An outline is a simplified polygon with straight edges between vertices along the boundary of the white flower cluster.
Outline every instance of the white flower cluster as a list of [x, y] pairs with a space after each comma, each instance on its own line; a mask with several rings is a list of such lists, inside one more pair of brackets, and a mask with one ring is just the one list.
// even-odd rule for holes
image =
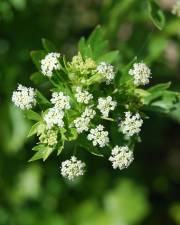
[[172, 12], [174, 15], [177, 15], [177, 17], [180, 17], [180, 0], [176, 0], [175, 4], [173, 5]]
[[50, 100], [53, 105], [54, 103], [54, 107], [50, 108], [46, 114], [45, 113], [44, 119], [47, 125], [47, 129], [51, 129], [54, 125], [57, 125], [59, 127], [63, 127], [64, 125], [63, 119], [64, 115], [64, 109], [70, 109], [70, 100], [69, 96], [65, 96], [63, 92], [54, 92], [52, 95], [52, 96], [51, 100]]
[[12, 100], [16, 106], [22, 109], [23, 110], [27, 109], [31, 109], [32, 107], [36, 105], [36, 93], [34, 89], [30, 87], [31, 88], [28, 88], [20, 84], [17, 89], [17, 90], [13, 92], [12, 99]]
[[85, 165], [86, 167], [85, 163], [79, 160], [74, 156], [72, 156], [71, 159], [67, 160], [63, 162], [62, 161], [61, 168], [61, 175], [66, 178], [70, 180], [72, 180], [78, 177], [83, 175], [85, 171]]
[[88, 117], [89, 119], [93, 119], [96, 114], [95, 110], [91, 109], [93, 108], [88, 107], [87, 106], [82, 114], [83, 117]]
[[52, 97], [50, 101], [54, 104], [54, 107], [60, 110], [66, 109], [70, 109], [70, 98], [69, 96], [65, 96], [63, 92], [54, 92], [52, 95]]
[[132, 162], [134, 160], [133, 153], [133, 152], [129, 150], [128, 146], [124, 146], [120, 147], [119, 146], [115, 146], [112, 150], [112, 151], [111, 155], [109, 159], [112, 163], [113, 168], [115, 169], [119, 168], [121, 170], [128, 167]]
[[76, 93], [75, 96], [77, 100], [77, 102], [81, 103], [88, 104], [91, 99], [93, 99], [93, 95], [88, 92], [89, 91], [84, 90], [83, 91], [81, 87], [77, 87], [76, 89]]
[[143, 123], [143, 121], [140, 116], [139, 113], [137, 113], [134, 115], [132, 115], [132, 113], [128, 111], [129, 112], [125, 112], [125, 117], [124, 122], [123, 120], [120, 124], [120, 127], [124, 135], [125, 133], [128, 136], [134, 136], [132, 135], [137, 134], [141, 131], [141, 127]]
[[59, 127], [63, 127], [64, 125], [63, 119], [64, 115], [64, 112], [63, 111], [58, 109], [54, 107], [49, 109], [47, 114], [45, 114], [44, 119], [47, 125], [47, 128], [50, 129], [55, 125], [57, 125]]
[[101, 148], [106, 146], [109, 142], [108, 131], [104, 131], [104, 126], [100, 124], [101, 125], [99, 125], [95, 128], [90, 130], [90, 132], [87, 137], [88, 139], [88, 140], [92, 141], [94, 147], [95, 146], [99, 145], [100, 148], [101, 146]]
[[108, 117], [109, 116], [109, 112], [113, 110], [114, 110], [117, 105], [117, 102], [116, 101], [112, 101], [112, 97], [110, 96], [106, 97], [108, 98], [100, 98], [98, 99], [98, 103], [97, 107], [100, 111], [104, 117]]
[[105, 80], [106, 80], [106, 84], [110, 84], [113, 79], [114, 79], [115, 75], [114, 69], [112, 65], [105, 62], [101, 62], [97, 67], [97, 69], [96, 69], [98, 73], [102, 74]]
[[41, 60], [41, 71], [43, 75], [50, 77], [52, 76], [54, 70], [58, 70], [60, 69], [60, 65], [58, 60], [60, 56], [60, 53], [56, 53], [52, 52], [53, 53], [48, 53], [45, 57], [45, 58]]
[[138, 86], [141, 85], [145, 85], [149, 83], [149, 80], [151, 76], [151, 70], [145, 65], [147, 64], [141, 63], [135, 63], [134, 65], [133, 63], [133, 68], [129, 70], [129, 74], [133, 76], [134, 76], [134, 84]]
[[89, 127], [89, 122], [90, 124], [91, 119], [93, 119], [96, 113], [95, 110], [92, 109], [88, 107], [86, 107], [85, 110], [80, 117], [76, 118], [74, 121], [74, 125], [76, 128], [78, 133], [82, 133], [84, 131], [88, 131]]

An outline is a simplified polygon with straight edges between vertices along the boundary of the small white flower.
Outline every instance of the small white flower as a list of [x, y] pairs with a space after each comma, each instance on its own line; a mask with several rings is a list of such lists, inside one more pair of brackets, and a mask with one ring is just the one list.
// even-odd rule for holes
[[108, 117], [109, 116], [109, 112], [115, 109], [115, 108], [117, 104], [117, 102], [116, 101], [112, 101], [112, 97], [110, 96], [106, 97], [108, 98], [100, 98], [98, 99], [98, 103], [97, 107], [100, 111], [104, 117]]
[[83, 91], [81, 87], [77, 87], [76, 89], [76, 93], [75, 96], [77, 100], [77, 102], [81, 103], [88, 104], [91, 99], [93, 99], [92, 93], [91, 95], [88, 91], [84, 90]]
[[44, 119], [47, 125], [47, 128], [50, 129], [55, 125], [57, 125], [59, 127], [63, 127], [64, 125], [63, 119], [64, 115], [64, 112], [63, 111], [53, 107], [54, 108], [51, 108], [49, 109], [47, 114], [45, 114]]
[[172, 10], [172, 14], [177, 15], [177, 17], [180, 17], [180, 0], [176, 0], [175, 4], [173, 6]]
[[114, 67], [112, 65], [105, 62], [101, 62], [97, 67], [97, 69], [96, 69], [98, 73], [102, 74], [105, 80], [106, 80], [106, 84], [110, 84], [112, 80], [113, 80], [115, 76]]
[[134, 84], [138, 86], [139, 85], [145, 85], [149, 83], [149, 80], [151, 76], [151, 70], [145, 65], [147, 64], [141, 63], [135, 63], [134, 65], [133, 63], [133, 68], [129, 70], [129, 74], [133, 76], [134, 76]]
[[62, 161], [61, 168], [61, 175], [66, 178], [70, 180], [72, 180], [78, 177], [83, 175], [85, 171], [85, 165], [86, 167], [85, 163], [80, 160], [76, 160], [78, 159], [74, 156], [73, 155], [70, 159], [63, 162]]
[[90, 119], [85, 117], [79, 117], [74, 120], [74, 125], [76, 128], [78, 133], [82, 133], [84, 131], [88, 131], [89, 128], [88, 128], [90, 121]]
[[109, 159], [112, 163], [113, 168], [115, 169], [119, 168], [121, 170], [128, 167], [132, 162], [134, 160], [133, 153], [127, 146], [121, 146], [123, 147], [115, 146], [112, 150], [112, 151], [111, 155]]
[[84, 131], [88, 131], [89, 127], [89, 122], [90, 124], [91, 119], [93, 119], [96, 113], [95, 110], [92, 109], [88, 107], [86, 107], [85, 110], [80, 117], [76, 118], [74, 121], [74, 125], [76, 128], [78, 133], [82, 133]]
[[36, 98], [36, 93], [34, 89], [30, 87], [31, 88], [28, 88], [22, 85], [19, 85], [16, 91], [14, 91], [12, 96], [12, 100], [16, 106], [22, 109], [23, 110], [27, 109], [31, 109], [32, 107], [36, 105], [36, 101], [35, 96]]
[[108, 131], [104, 131], [104, 126], [102, 125], [98, 125], [95, 129], [91, 129], [90, 132], [87, 137], [88, 140], [92, 141], [93, 145], [94, 146], [95, 146], [99, 145], [101, 148], [106, 146], [109, 142]]
[[56, 53], [52, 52], [53, 53], [48, 53], [45, 57], [45, 58], [41, 60], [41, 71], [43, 74], [44, 75], [50, 77], [52, 76], [54, 70], [58, 70], [60, 69], [60, 65], [58, 60], [60, 56], [60, 53]]
[[70, 109], [70, 98], [69, 96], [65, 96], [63, 92], [54, 92], [52, 95], [52, 97], [50, 101], [55, 105], [53, 106], [60, 110], [65, 109]]
[[86, 118], [93, 119], [96, 114], [96, 111], [89, 107], [86, 107], [83, 113], [82, 112], [82, 117]]
[[137, 113], [134, 115], [132, 115], [132, 113], [128, 111], [129, 112], [125, 112], [125, 117], [124, 122], [123, 120], [120, 124], [120, 127], [124, 135], [125, 133], [128, 136], [134, 136], [132, 135], [137, 134], [141, 131], [141, 127], [143, 123], [143, 121], [140, 116], [139, 113]]

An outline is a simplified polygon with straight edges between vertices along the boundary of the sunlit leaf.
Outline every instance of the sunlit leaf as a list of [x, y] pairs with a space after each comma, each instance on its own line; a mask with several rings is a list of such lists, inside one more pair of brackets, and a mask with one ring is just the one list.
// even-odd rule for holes
[[35, 121], [40, 121], [41, 120], [41, 116], [39, 114], [32, 110], [26, 110], [25, 113], [25, 117], [26, 115], [27, 119]]

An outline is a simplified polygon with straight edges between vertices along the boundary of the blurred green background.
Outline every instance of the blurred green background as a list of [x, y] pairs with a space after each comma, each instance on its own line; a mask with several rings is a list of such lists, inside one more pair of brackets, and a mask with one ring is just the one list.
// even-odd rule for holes
[[142, 132], [142, 142], [136, 146], [134, 163], [125, 171], [114, 171], [108, 162], [101, 158], [79, 151], [88, 168], [86, 175], [80, 180], [74, 183], [69, 183], [60, 176], [60, 161], [71, 154], [69, 150], [59, 157], [52, 156], [44, 163], [40, 161], [32, 163], [27, 162], [32, 155], [32, 147], [35, 143], [34, 138], [27, 141], [26, 137], [30, 125], [23, 116], [22, 112], [14, 107], [11, 102], [11, 96], [18, 83], [34, 86], [28, 77], [35, 69], [28, 54], [32, 50], [41, 48], [41, 38], [44, 37], [54, 42], [61, 53], [66, 53], [70, 58], [76, 51], [77, 42], [82, 35], [88, 36], [97, 24], [101, 24], [104, 28], [111, 48], [120, 50], [119, 65], [123, 67], [137, 55], [139, 60], [144, 60], [151, 65], [153, 75], [152, 83], [172, 81], [172, 89], [180, 92], [180, 18], [170, 13], [174, 0], [158, 0], [166, 18], [166, 23], [164, 28], [161, 32], [155, 27], [148, 16], [147, 1], [133, 0], [19, 0], [0, 0], [0, 225], [145, 225], [173, 225], [180, 224], [180, 105], [170, 116], [155, 113], [149, 114], [150, 119], [145, 122]]

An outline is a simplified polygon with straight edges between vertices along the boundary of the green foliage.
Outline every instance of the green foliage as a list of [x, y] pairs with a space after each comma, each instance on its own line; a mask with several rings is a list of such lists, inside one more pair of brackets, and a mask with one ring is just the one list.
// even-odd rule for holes
[[38, 151], [34, 154], [34, 156], [28, 161], [31, 162], [39, 159], [43, 159], [44, 162], [49, 156], [52, 152], [53, 150], [53, 148], [48, 146], [42, 145], [40, 145], [36, 148], [32, 150]]
[[98, 62], [104, 61], [110, 63], [117, 62], [119, 53], [119, 51], [113, 51], [107, 52], [108, 46], [108, 41], [104, 39], [104, 33], [103, 29], [99, 26], [97, 26], [86, 41], [84, 37], [80, 39], [78, 46], [78, 49], [84, 58], [91, 58]]
[[32, 110], [26, 110], [25, 114], [27, 118], [27, 119], [35, 121], [37, 121], [41, 120], [41, 116], [39, 114]]
[[166, 91], [170, 86], [170, 82], [163, 84], [159, 84], [150, 88], [147, 90], [148, 94], [149, 95], [144, 98], [144, 102], [145, 104], [149, 104], [151, 101], [155, 100], [163, 95], [164, 91]]
[[178, 104], [180, 100], [180, 94], [176, 92], [168, 91], [167, 90], [170, 86], [170, 82], [166, 83], [157, 85], [151, 88], [147, 89], [147, 91], [146, 95], [143, 99], [144, 104], [150, 106], [150, 110], [161, 111], [159, 112], [169, 113], [173, 110], [178, 107]]
[[148, 10], [149, 16], [154, 25], [160, 30], [162, 30], [164, 28], [165, 24], [165, 17], [162, 11], [159, 7], [155, 0], [149, 0], [148, 3]]

